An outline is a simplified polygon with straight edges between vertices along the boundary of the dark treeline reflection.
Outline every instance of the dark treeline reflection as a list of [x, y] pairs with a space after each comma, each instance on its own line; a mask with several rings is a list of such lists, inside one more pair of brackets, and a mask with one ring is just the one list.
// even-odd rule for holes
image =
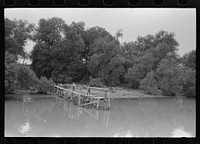
[[115, 100], [111, 101], [111, 110], [107, 111], [100, 111], [93, 109], [86, 109], [76, 106], [69, 102], [53, 98], [40, 98], [25, 104], [21, 101], [6, 101], [5, 106], [5, 136], [49, 136], [53, 137], [82, 136], [98, 136], [111, 137], [115, 136], [117, 137], [121, 136], [126, 137], [158, 137], [156, 136], [165, 137], [177, 137], [181, 136], [190, 137], [195, 137], [195, 103], [194, 99], [173, 98], [157, 99], [149, 99]]
[[[149, 94], [160, 94], [172, 96], [182, 94], [189, 96], [196, 96], [196, 50], [193, 50], [181, 57], [177, 54], [179, 44], [175, 37], [175, 33], [161, 30], [154, 34], [148, 34], [145, 36], [138, 36], [135, 41], [120, 43], [119, 38], [123, 36], [122, 30], [117, 31], [115, 35], [111, 35], [106, 29], [99, 26], [95, 26], [87, 29], [84, 22], [73, 22], [69, 24], [60, 18], [55, 17], [46, 19], [40, 19], [37, 25], [32, 24], [25, 20], [11, 20], [4, 17], [5, 25], [5, 87], [6, 93], [10, 93], [17, 89], [37, 89], [44, 94], [51, 89], [50, 84], [54, 83], [89, 83], [97, 86], [101, 85], [112, 86], [124, 86], [136, 89], [140, 88]], [[26, 53], [24, 48], [28, 40], [32, 40], [35, 44], [31, 53]], [[20, 64], [16, 61], [21, 58], [25, 60], [30, 58], [32, 64], [28, 66]]]

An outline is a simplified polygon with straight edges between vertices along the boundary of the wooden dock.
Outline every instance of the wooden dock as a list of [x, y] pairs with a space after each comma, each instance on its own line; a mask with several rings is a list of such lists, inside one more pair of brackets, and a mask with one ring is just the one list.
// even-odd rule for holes
[[[74, 90], [76, 90], [76, 88], [75, 84], [73, 84], [72, 89], [66, 89], [60, 86], [56, 85], [55, 86], [55, 91], [58, 97], [67, 100], [65, 99], [70, 99], [73, 103], [82, 107], [91, 108], [93, 108], [105, 110], [109, 110], [110, 108], [110, 104], [109, 89], [105, 88], [92, 87], [88, 87], [86, 93], [82, 92], [78, 92]], [[92, 94], [92, 90], [95, 90], [103, 93], [102, 94], [101, 96], [94, 95]]]

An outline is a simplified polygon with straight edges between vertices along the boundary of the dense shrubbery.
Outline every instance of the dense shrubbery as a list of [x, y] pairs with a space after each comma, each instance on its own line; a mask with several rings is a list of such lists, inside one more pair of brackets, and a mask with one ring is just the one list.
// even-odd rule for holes
[[182, 88], [182, 91], [184, 95], [191, 96], [193, 97], [196, 96], [196, 70], [192, 70], [191, 68], [186, 68], [184, 71], [183, 76], [183, 80], [181, 84]]
[[28, 66], [24, 65], [18, 64], [18, 83], [21, 89], [22, 88], [28, 90], [30, 90], [32, 88], [36, 88], [37, 83], [38, 85], [38, 80], [35, 74]]
[[90, 81], [89, 85], [91, 86], [98, 87], [104, 87], [105, 85], [101, 79], [102, 78], [97, 78], [95, 79], [91, 78]]
[[48, 81], [46, 77], [42, 77], [39, 79], [37, 78], [35, 74], [28, 66], [20, 64], [17, 63], [13, 54], [9, 54], [9, 52], [6, 52], [5, 55], [5, 93], [13, 93], [15, 89], [20, 89], [29, 90], [34, 89], [38, 90], [39, 93], [44, 93], [51, 92], [53, 89], [54, 82], [51, 79], [49, 80]]
[[41, 94], [47, 94], [48, 92], [52, 92], [54, 89], [54, 83], [52, 79], [49, 79], [49, 80], [45, 77], [41, 76], [39, 80], [39, 84], [37, 85], [38, 93]]
[[17, 65], [16, 60], [14, 55], [9, 53], [9, 52], [6, 51], [5, 54], [5, 93], [12, 93], [15, 89], [16, 87], [17, 89], [17, 85], [18, 79], [17, 81], [18, 76], [17, 69]]
[[159, 82], [157, 82], [155, 73], [153, 71], [146, 74], [148, 75], [142, 80], [140, 84], [140, 88], [148, 94], [150, 94], [154, 95], [159, 94], [159, 90], [157, 84]]

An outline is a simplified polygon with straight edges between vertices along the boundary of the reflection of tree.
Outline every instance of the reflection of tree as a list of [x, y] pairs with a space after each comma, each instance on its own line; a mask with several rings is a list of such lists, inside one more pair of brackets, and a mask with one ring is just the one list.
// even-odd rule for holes
[[30, 121], [28, 119], [23, 126], [22, 124], [18, 130], [21, 134], [28, 136], [31, 132], [32, 129], [30, 125]]
[[45, 99], [40, 98], [42, 99], [38, 98], [40, 99], [35, 99], [35, 102], [31, 103], [29, 103], [23, 104], [23, 110], [25, 118], [32, 123], [32, 124], [37, 132], [36, 132], [37, 134], [42, 132], [45, 128], [45, 124], [47, 120], [41, 117], [47, 112], [52, 110], [51, 109], [56, 105], [49, 100], [51, 99], [43, 98]]

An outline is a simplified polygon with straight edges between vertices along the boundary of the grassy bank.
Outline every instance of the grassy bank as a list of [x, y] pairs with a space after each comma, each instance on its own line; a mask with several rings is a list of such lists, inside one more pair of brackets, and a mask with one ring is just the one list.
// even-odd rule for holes
[[[144, 93], [143, 91], [131, 89], [119, 87], [115, 87], [115, 90], [112, 92], [111, 90], [109, 93], [110, 98], [113, 99], [130, 98], [166, 98], [170, 96], [164, 96], [160, 94], [161, 95], [149, 95]], [[82, 84], [76, 84], [76, 89], [75, 91], [86, 94], [87, 92], [87, 86]], [[103, 96], [104, 96], [104, 92], [103, 92], [96, 90], [92, 90], [91, 93], [92, 95]], [[70, 85], [64, 85], [61, 87], [64, 87], [68, 89], [72, 89]]]

